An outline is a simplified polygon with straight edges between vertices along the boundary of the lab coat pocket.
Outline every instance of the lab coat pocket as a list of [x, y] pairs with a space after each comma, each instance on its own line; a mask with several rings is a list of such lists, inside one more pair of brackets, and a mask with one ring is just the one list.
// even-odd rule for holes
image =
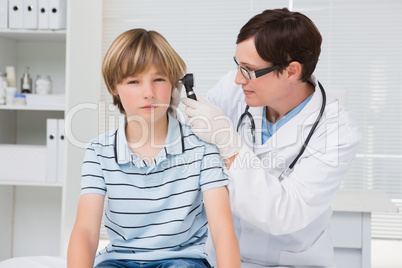
[[268, 265], [277, 264], [279, 259], [279, 252], [276, 245], [274, 240], [272, 240], [270, 236], [254, 227], [246, 222], [242, 220], [241, 229], [241, 234], [239, 237], [239, 243], [241, 254], [241, 258], [243, 262], [249, 262], [261, 265]]
[[334, 266], [334, 253], [331, 236], [329, 228], [326, 228], [325, 230], [313, 245], [309, 249], [300, 252], [280, 251], [280, 264], [293, 265], [307, 264], [312, 266], [329, 267]]

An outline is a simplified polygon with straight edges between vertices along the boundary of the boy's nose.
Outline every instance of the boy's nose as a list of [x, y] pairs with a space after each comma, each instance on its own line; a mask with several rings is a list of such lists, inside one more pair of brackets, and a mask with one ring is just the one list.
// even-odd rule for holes
[[147, 99], [153, 99], [155, 96], [155, 92], [153, 86], [148, 84], [149, 85], [145, 85], [144, 92], [144, 97]]

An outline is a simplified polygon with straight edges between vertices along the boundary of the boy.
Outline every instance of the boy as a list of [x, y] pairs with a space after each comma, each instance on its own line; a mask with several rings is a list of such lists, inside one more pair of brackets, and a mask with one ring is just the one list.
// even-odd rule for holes
[[[169, 44], [158, 32], [141, 29], [132, 29], [120, 35], [113, 43], [106, 54], [103, 62], [102, 73], [107, 87], [113, 98], [113, 102], [126, 117], [125, 123], [116, 130], [108, 132], [89, 143], [83, 164], [81, 197], [79, 202], [76, 222], [71, 235], [68, 253], [68, 267], [104, 267], [210, 267], [207, 261], [204, 246], [208, 232], [208, 221], [217, 254], [218, 267], [240, 267], [239, 247], [235, 236], [226, 187], [227, 179], [222, 170], [220, 156], [216, 148], [198, 139], [189, 128], [175, 119], [173, 110], [179, 102], [179, 79], [185, 74], [186, 68], [185, 63]], [[105, 213], [105, 225], [110, 241], [109, 245], [94, 258], [98, 243], [105, 194], [107, 193], [108, 203]]]

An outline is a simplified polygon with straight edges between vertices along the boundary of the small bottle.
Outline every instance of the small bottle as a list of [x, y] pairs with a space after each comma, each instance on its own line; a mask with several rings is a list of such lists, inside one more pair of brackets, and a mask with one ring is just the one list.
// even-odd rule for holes
[[15, 94], [13, 102], [14, 105], [26, 105], [26, 96], [23, 94]]
[[12, 66], [7, 66], [6, 69], [6, 76], [8, 87], [16, 87], [16, 81], [15, 68]]
[[51, 76], [46, 76], [38, 75], [35, 81], [35, 93], [40, 95], [51, 94], [52, 88], [52, 81], [50, 77]]
[[2, 72], [0, 72], [0, 105], [2, 105], [6, 104], [6, 94], [7, 82], [6, 73]]
[[23, 77], [21, 79], [21, 93], [32, 93], [32, 80], [29, 75], [29, 67], [26, 67], [25, 72], [23, 75]]

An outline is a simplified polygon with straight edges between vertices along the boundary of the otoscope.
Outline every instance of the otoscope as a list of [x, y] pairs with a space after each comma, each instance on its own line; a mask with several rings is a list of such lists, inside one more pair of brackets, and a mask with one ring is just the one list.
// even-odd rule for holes
[[189, 73], [185, 75], [181, 80], [182, 83], [185, 87], [187, 97], [192, 99], [197, 101], [196, 96], [193, 90], [194, 82], [194, 77], [192, 73]]

